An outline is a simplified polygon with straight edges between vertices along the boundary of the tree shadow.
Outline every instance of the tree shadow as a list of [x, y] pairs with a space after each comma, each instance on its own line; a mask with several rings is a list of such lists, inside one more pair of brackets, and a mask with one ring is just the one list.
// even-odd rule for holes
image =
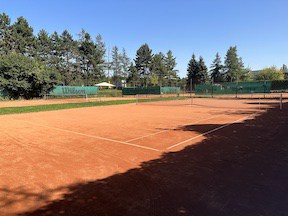
[[[267, 216], [283, 216], [288, 214], [288, 145], [287, 130], [288, 116], [287, 112], [280, 112], [276, 108], [268, 110], [252, 120], [248, 120], [243, 123], [234, 124], [215, 133], [208, 134], [205, 140], [177, 152], [164, 153], [161, 158], [143, 163], [140, 168], [132, 169], [124, 173], [111, 176], [107, 178], [87, 183], [82, 183], [71, 185], [66, 188], [69, 192], [64, 195], [63, 199], [54, 201], [42, 208], [34, 211], [21, 214], [22, 216], [59, 215], [80, 216], [78, 215], [108, 216], [112, 215], [151, 216], [187, 215], [192, 216], [239, 216], [254, 216], [258, 215]], [[202, 132], [207, 131], [207, 127], [217, 128], [221, 125], [187, 125], [181, 130]]]

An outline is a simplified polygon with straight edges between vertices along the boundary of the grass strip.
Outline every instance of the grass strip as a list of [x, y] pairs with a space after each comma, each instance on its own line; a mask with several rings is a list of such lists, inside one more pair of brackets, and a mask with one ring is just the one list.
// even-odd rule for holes
[[[10, 107], [8, 107], [0, 108], [0, 115], [17, 114], [23, 113], [40, 112], [58, 110], [68, 109], [79, 108], [87, 107], [102, 106], [116, 105], [127, 104], [135, 103], [135, 100], [113, 100], [109, 101], [91, 102], [72, 103], [56, 104], [39, 105], [35, 106]], [[176, 99], [179, 100], [188, 98], [186, 97], [158, 97], [156, 98], [152, 98], [148, 99], [144, 98], [145, 99], [139, 99], [138, 103], [139, 102], [143, 102], [160, 101], [174, 100]]]
[[54, 104], [42, 105], [32, 106], [12, 107], [8, 107], [0, 108], [0, 115], [4, 115], [22, 113], [39, 112], [57, 110], [69, 109], [78, 108], [89, 107], [100, 106], [119, 105], [124, 104], [135, 103], [135, 101], [133, 100], [110, 100], [112, 101], [92, 102], [73, 103], [59, 104]]

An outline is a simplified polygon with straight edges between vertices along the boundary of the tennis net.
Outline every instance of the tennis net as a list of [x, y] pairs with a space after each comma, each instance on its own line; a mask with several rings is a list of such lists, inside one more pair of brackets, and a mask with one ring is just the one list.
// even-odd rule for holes
[[194, 95], [192, 97], [188, 96], [162, 95], [136, 95], [136, 101], [137, 105], [143, 105], [166, 106], [178, 106], [197, 107], [208, 108], [235, 109], [265, 109], [274, 106], [282, 106], [284, 99], [281, 94], [269, 94], [268, 96], [256, 97], [244, 97], [246, 98], [224, 97], [219, 96], [214, 98], [208, 97], [198, 97]]

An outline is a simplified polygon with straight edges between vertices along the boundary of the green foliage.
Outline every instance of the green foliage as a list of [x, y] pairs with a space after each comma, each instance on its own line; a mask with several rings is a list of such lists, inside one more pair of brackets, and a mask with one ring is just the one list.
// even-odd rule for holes
[[256, 76], [256, 80], [282, 80], [284, 79], [284, 75], [283, 70], [281, 70], [277, 69], [274, 65], [273, 67], [266, 68], [260, 71]]
[[16, 98], [22, 97], [27, 99], [40, 96], [50, 91], [58, 82], [59, 77], [57, 73], [46, 66], [40, 63], [33, 59], [20, 54], [14, 53], [12, 52], [7, 55], [3, 55], [0, 61], [0, 87], [7, 93], [10, 98]]
[[36, 40], [34, 35], [33, 34], [33, 28], [29, 26], [28, 22], [25, 18], [21, 16], [17, 20], [12, 26], [13, 32], [12, 31], [14, 42], [14, 47], [13, 51], [18, 52], [25, 55], [34, 56], [35, 54], [36, 44]]
[[134, 87], [140, 85], [139, 81], [140, 77], [140, 76], [136, 68], [132, 62], [131, 63], [128, 69], [128, 75], [127, 82], [129, 85]]
[[152, 85], [157, 85], [159, 84], [161, 86], [166, 82], [164, 81], [166, 77], [165, 77], [167, 74], [167, 68], [165, 65], [165, 56], [161, 52], [159, 53], [154, 55], [151, 64], [151, 73], [150, 80]]
[[122, 52], [120, 56], [121, 65], [122, 71], [122, 75], [121, 75], [123, 79], [127, 79], [128, 75], [128, 71], [130, 63], [130, 59], [127, 55], [126, 51], [123, 47]]
[[197, 84], [204, 83], [208, 81], [208, 70], [206, 65], [205, 64], [204, 60], [200, 55], [199, 61], [197, 61], [195, 56], [193, 53], [192, 57], [189, 62], [187, 72], [188, 72], [187, 75], [188, 79], [187, 80], [187, 86], [190, 86], [190, 82], [192, 78], [192, 86], [196, 86], [194, 85]]
[[149, 47], [146, 43], [140, 47], [137, 51], [135, 60], [135, 65], [136, 69], [140, 76], [141, 80], [141, 85], [144, 86], [144, 85], [147, 86], [148, 84], [148, 82], [147, 82], [149, 78], [151, 65], [152, 59], [153, 56], [152, 51]]
[[121, 75], [121, 62], [119, 50], [117, 46], [114, 46], [112, 49], [112, 68], [114, 72], [112, 79], [116, 85], [116, 87], [119, 87], [120, 83]]
[[78, 62], [86, 85], [92, 85], [103, 77], [103, 72], [100, 67], [96, 66], [102, 62], [102, 58], [101, 57], [97, 52], [96, 46], [94, 42], [91, 38], [90, 34], [82, 30], [79, 41], [79, 53]]
[[212, 81], [217, 83], [218, 82], [223, 82], [224, 80], [223, 67], [219, 53], [216, 53], [216, 56], [211, 66], [211, 68], [210, 73], [211, 71], [210, 77]]
[[80, 76], [76, 69], [77, 69], [75, 62], [75, 60], [78, 54], [77, 43], [78, 42], [74, 41], [72, 35], [66, 30], [64, 30], [59, 39], [60, 45], [60, 50], [59, 55], [61, 60], [61, 64], [59, 68], [59, 72], [61, 73], [62, 81], [63, 85], [68, 85], [70, 84]]
[[13, 49], [13, 45], [15, 40], [12, 33], [12, 28], [10, 25], [11, 20], [10, 19], [7, 14], [3, 13], [4, 14], [0, 14], [0, 55], [6, 54], [12, 50]]
[[244, 68], [244, 64], [242, 60], [242, 58], [238, 57], [237, 51], [237, 47], [236, 46], [234, 47], [230, 47], [227, 52], [225, 60], [225, 69], [226, 81], [230, 82], [241, 81], [245, 81], [246, 78], [247, 80], [248, 70]]
[[206, 65], [205, 64], [204, 60], [202, 56], [200, 56], [198, 64], [198, 73], [197, 77], [200, 83], [204, 83], [208, 81], [208, 69]]
[[166, 77], [168, 82], [167, 85], [170, 86], [171, 86], [177, 82], [178, 78], [177, 73], [179, 72], [175, 68], [177, 64], [176, 62], [176, 58], [173, 55], [171, 50], [169, 50], [164, 60], [166, 69]]

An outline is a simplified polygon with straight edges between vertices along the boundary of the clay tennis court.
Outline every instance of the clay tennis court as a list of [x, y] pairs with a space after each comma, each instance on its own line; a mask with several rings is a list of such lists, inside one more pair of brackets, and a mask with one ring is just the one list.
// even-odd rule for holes
[[[100, 180], [118, 174], [142, 167], [141, 163], [157, 159], [170, 152], [180, 152], [188, 146], [196, 145], [206, 139], [209, 135], [218, 133], [223, 130], [227, 133], [231, 133], [230, 129], [235, 124], [242, 124], [264, 114], [270, 109], [278, 109], [278, 101], [266, 100], [238, 100], [200, 99], [194, 98], [193, 105], [174, 106], [170, 104], [156, 105], [134, 104], [94, 107], [54, 111], [0, 116], [0, 135], [0, 215], [15, 215], [41, 209], [52, 202], [63, 199], [64, 195], [70, 192], [66, 188], [70, 185]], [[196, 131], [190, 126], [199, 127]]]

